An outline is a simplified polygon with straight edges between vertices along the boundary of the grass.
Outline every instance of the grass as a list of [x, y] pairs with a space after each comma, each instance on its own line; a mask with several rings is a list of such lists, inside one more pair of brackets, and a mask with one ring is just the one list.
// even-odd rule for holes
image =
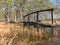
[[[27, 45], [30, 44], [31, 42], [37, 42], [42, 40], [48, 40], [52, 38], [51, 31], [47, 32], [43, 30], [42, 32], [41, 32], [41, 29], [39, 29], [40, 30], [39, 33], [37, 33], [36, 29], [33, 28], [33, 27], [30, 27], [30, 28], [26, 27], [24, 28], [24, 30], [23, 30], [23, 26], [17, 24], [14, 24], [14, 23], [6, 23], [6, 22], [0, 22], [0, 43], [1, 45]], [[24, 32], [23, 31], [24, 31]], [[40, 32], [41, 32], [41, 33]], [[39, 35], [38, 35], [39, 34]]]

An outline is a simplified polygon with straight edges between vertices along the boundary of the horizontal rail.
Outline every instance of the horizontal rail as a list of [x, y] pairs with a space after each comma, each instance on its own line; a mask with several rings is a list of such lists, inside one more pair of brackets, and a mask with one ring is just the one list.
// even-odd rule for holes
[[48, 9], [37, 11], [30, 13], [24, 16], [25, 17], [35, 13], [47, 11], [53, 11], [55, 9], [51, 8], [53, 9]]

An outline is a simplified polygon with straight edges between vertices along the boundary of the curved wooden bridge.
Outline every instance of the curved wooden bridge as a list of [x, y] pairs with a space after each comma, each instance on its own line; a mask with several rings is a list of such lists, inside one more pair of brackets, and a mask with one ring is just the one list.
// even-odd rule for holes
[[[54, 9], [44, 9], [46, 10], [42, 10], [34, 12], [33, 12], [24, 16], [23, 19], [24, 21], [19, 23], [23, 23], [25, 27], [27, 25], [32, 26], [30, 25], [36, 26], [34, 25], [38, 26], [37, 25], [44, 27], [53, 27], [60, 26], [55, 24], [55, 26], [53, 22], [54, 22], [53, 15], [53, 13]], [[46, 11], [51, 11], [51, 23], [49, 24], [47, 24], [43, 22], [39, 19], [39, 12], [45, 12]], [[30, 16], [33, 14], [37, 14], [35, 16], [36, 19], [34, 21], [30, 21], [30, 18], [32, 20]], [[33, 18], [34, 18], [34, 17], [33, 16]], [[27, 20], [25, 20], [25, 19], [26, 19]]]
[[[56, 27], [60, 26], [60, 25], [56, 24], [54, 24], [54, 22], [53, 13], [54, 9], [44, 9], [46, 10], [42, 10], [34, 12], [33, 12], [24, 16], [23, 18], [23, 22], [19, 22], [22, 23], [23, 23], [24, 28], [26, 26], [30, 27], [28, 26], [34, 26], [34, 28], [37, 28], [37, 32], [39, 32], [39, 27], [43, 27], [46, 28], [44, 27], [51, 28], [52, 32], [52, 39], [53, 37], [53, 31], [54, 33], [53, 29]], [[46, 11], [50, 11], [51, 13], [50, 12], [51, 16], [51, 20], [50, 18], [51, 22], [52, 23], [47, 23], [41, 22], [43, 21], [39, 19], [39, 12], [45, 12]], [[34, 18], [34, 20], [29, 16], [32, 16], [33, 13], [35, 17], [36, 18], [32, 17]], [[36, 14], [36, 15], [35, 16], [35, 14]], [[34, 21], [31, 21], [32, 20]], [[48, 22], [48, 21], [47, 20], [47, 22]]]

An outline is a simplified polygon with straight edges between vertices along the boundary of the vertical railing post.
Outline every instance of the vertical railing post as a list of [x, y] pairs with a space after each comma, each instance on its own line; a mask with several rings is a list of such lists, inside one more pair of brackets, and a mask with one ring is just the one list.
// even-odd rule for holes
[[[51, 20], [53, 26], [53, 24], [53, 8], [51, 11]], [[53, 41], [53, 37], [54, 33], [53, 35], [54, 31], [53, 33], [53, 27], [52, 28], [52, 39]]]
[[[36, 23], [37, 27], [37, 34], [39, 38], [39, 25], [37, 24]], [[39, 19], [38, 15], [39, 17], [39, 12], [37, 12], [37, 23]]]
[[37, 23], [39, 18], [38, 16], [39, 14], [37, 11]]
[[52, 24], [53, 26], [53, 10], [51, 10], [51, 16]]
[[30, 20], [30, 16], [28, 14], [28, 23]]

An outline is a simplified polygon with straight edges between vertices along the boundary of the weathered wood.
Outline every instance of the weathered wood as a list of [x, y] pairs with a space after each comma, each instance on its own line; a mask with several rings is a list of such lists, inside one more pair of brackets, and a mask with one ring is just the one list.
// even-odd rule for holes
[[44, 27], [54, 27], [58, 26], [58, 25], [46, 24], [39, 22], [20, 22], [24, 24], [22, 25], [29, 26], [36, 26], [37, 28], [37, 25]]
[[50, 11], [53, 11], [55, 9], [46, 9], [44, 10], [36, 11], [28, 14], [23, 17], [25, 17], [38, 12]]

